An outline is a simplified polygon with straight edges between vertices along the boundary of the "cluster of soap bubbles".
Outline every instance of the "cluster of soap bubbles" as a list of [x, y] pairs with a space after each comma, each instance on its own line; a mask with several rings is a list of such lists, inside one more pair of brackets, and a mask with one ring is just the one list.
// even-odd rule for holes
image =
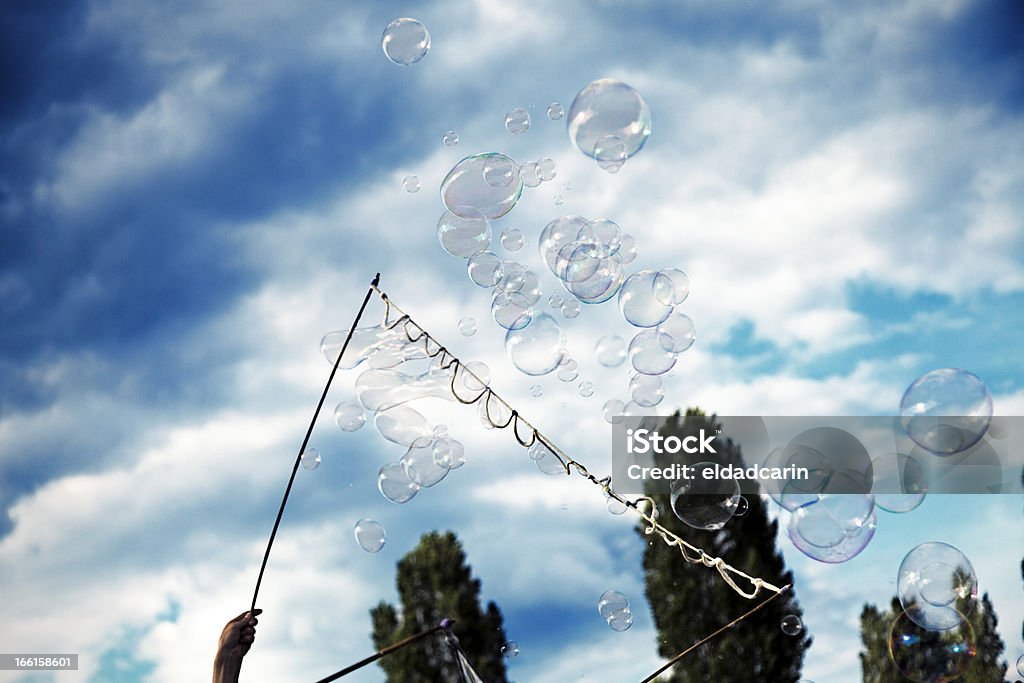
[[629, 629], [633, 623], [633, 616], [629, 601], [621, 592], [610, 590], [602, 594], [597, 605], [599, 613], [605, 620], [610, 628], [615, 631], [621, 632]]
[[955, 680], [968, 671], [976, 654], [975, 634], [968, 618], [977, 603], [978, 585], [974, 568], [966, 556], [955, 547], [941, 542], [929, 542], [918, 545], [903, 558], [897, 577], [897, 593], [903, 610], [894, 621], [890, 631], [889, 652], [898, 669], [911, 680], [920, 683], [943, 683]]

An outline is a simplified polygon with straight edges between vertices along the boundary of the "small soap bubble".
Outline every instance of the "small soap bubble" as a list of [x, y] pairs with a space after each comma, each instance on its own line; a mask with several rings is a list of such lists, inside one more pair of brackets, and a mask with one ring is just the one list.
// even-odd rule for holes
[[483, 174], [485, 182], [492, 188], [506, 188], [512, 183], [518, 171], [515, 162], [503, 155], [492, 155], [485, 163], [483, 167]]
[[462, 207], [463, 215], [458, 215], [446, 210], [439, 219], [437, 231], [438, 237], [443, 249], [450, 255], [461, 258], [468, 258], [488, 248], [491, 242], [492, 232], [489, 220], [478, 210]]
[[611, 368], [620, 366], [625, 360], [627, 355], [626, 350], [626, 344], [624, 339], [617, 335], [605, 335], [599, 339], [595, 347], [596, 356], [598, 361], [602, 366]]
[[666, 351], [676, 354], [684, 352], [694, 344], [696, 336], [694, 322], [690, 317], [678, 311], [673, 311], [666, 320], [657, 326], [660, 341]]
[[602, 169], [611, 174], [617, 173], [621, 168], [627, 157], [627, 151], [626, 146], [622, 139], [615, 135], [607, 135], [601, 137], [595, 144], [592, 155]]
[[362, 549], [370, 553], [376, 553], [380, 551], [386, 543], [386, 529], [378, 522], [371, 519], [361, 519], [355, 524], [354, 531], [355, 538]]
[[557, 176], [556, 165], [553, 159], [549, 158], [542, 158], [537, 161], [538, 176], [541, 180], [546, 182], [554, 179]]
[[620, 248], [618, 253], [621, 259], [623, 264], [629, 264], [637, 258], [638, 254], [638, 250], [635, 239], [632, 235], [626, 234], [622, 234]]
[[664, 397], [664, 392], [663, 383], [660, 375], [646, 375], [642, 373], [637, 373], [632, 376], [629, 386], [630, 395], [633, 401], [637, 404], [644, 407], [652, 407], [660, 404]]
[[543, 395], [543, 388], [540, 384], [536, 384], [531, 387], [530, 392], [531, 396], [538, 398]]
[[514, 641], [506, 641], [501, 647], [501, 653], [505, 658], [510, 659], [515, 658], [519, 653], [519, 645]]
[[560, 206], [564, 204], [565, 199], [562, 194], [555, 194], [553, 197], [553, 202], [556, 206]]
[[547, 116], [552, 120], [560, 120], [565, 114], [564, 108], [559, 102], [553, 102], [547, 106]]
[[573, 319], [579, 316], [581, 311], [580, 303], [575, 299], [569, 299], [563, 303], [561, 310], [563, 316], [568, 319]]
[[529, 129], [531, 121], [530, 116], [526, 109], [518, 107], [505, 114], [505, 126], [508, 131], [513, 134], [520, 134], [524, 133]]
[[911, 384], [902, 397], [900, 408], [903, 426], [912, 440], [924, 449], [941, 456], [962, 452], [977, 444], [985, 434], [992, 420], [992, 397], [986, 384], [977, 376], [965, 370], [952, 368], [945, 368], [926, 373]]
[[639, 373], [653, 375], [660, 375], [670, 370], [676, 364], [677, 356], [664, 347], [668, 344], [662, 342], [660, 333], [656, 330], [646, 329], [634, 336], [628, 347], [628, 354], [632, 367]]
[[530, 324], [520, 329], [509, 329], [505, 339], [506, 351], [517, 369], [527, 375], [538, 376], [550, 373], [558, 367], [565, 353], [566, 342], [564, 333], [556, 320], [545, 312], [534, 316]]
[[503, 328], [511, 331], [520, 330], [530, 325], [534, 317], [531, 303], [525, 295], [517, 291], [510, 292], [502, 291], [497, 291], [492, 300], [491, 310], [493, 319]]
[[564, 299], [560, 295], [556, 294], [552, 294], [548, 300], [549, 305], [553, 308], [557, 309], [561, 309], [564, 303]]
[[430, 46], [430, 36], [425, 25], [415, 19], [407, 18], [399, 18], [388, 24], [382, 35], [382, 48], [387, 58], [393, 63], [404, 66], [408, 66], [421, 60], [428, 53]]
[[405, 503], [412, 499], [420, 489], [420, 486], [410, 479], [404, 465], [398, 462], [385, 464], [380, 470], [378, 476], [378, 489], [384, 497], [395, 503]]
[[744, 515], [748, 512], [749, 508], [749, 502], [745, 497], [741, 495], [737, 503], [736, 508], [733, 514], [734, 517], [739, 517]]
[[567, 511], [568, 509], [568, 504], [563, 503], [561, 506], [561, 510], [563, 511]]
[[538, 469], [543, 473], [550, 476], [567, 475], [566, 467], [558, 457], [548, 449], [544, 448], [542, 456], [535, 459]]
[[664, 305], [676, 305], [682, 303], [688, 296], [690, 289], [690, 281], [686, 273], [676, 268], [666, 268], [659, 271], [654, 281], [654, 290], [656, 298]]
[[341, 430], [347, 432], [352, 432], [361, 428], [366, 422], [366, 416], [364, 408], [358, 402], [349, 400], [341, 402], [336, 406], [334, 414], [336, 423]]
[[459, 143], [459, 136], [454, 130], [450, 130], [445, 132], [442, 139], [445, 146], [449, 147], [453, 147]]
[[600, 596], [597, 606], [599, 613], [603, 618], [607, 619], [615, 612], [630, 608], [630, 604], [625, 595], [620, 592], [613, 590], [608, 590]]
[[655, 294], [654, 283], [659, 274], [652, 270], [642, 270], [635, 273], [625, 280], [618, 294], [618, 304], [623, 317], [631, 324], [637, 327], [646, 328], [656, 327], [667, 319], [673, 311], [673, 306], [662, 303]]
[[578, 377], [579, 373], [578, 368], [572, 365], [567, 365], [559, 368], [557, 374], [557, 378], [561, 381], [566, 383], [575, 381]]
[[537, 461], [544, 457], [549, 453], [549, 449], [539, 440], [533, 443], [527, 450], [528, 455], [531, 460]]
[[539, 175], [539, 170], [537, 162], [527, 162], [522, 165], [520, 170], [524, 185], [531, 188], [539, 186], [542, 181]]
[[608, 513], [618, 516], [624, 514], [627, 509], [627, 505], [623, 502], [617, 499], [618, 498], [609, 497], [607, 504]]
[[416, 193], [421, 189], [421, 185], [419, 177], [415, 175], [408, 175], [403, 180], [403, 186], [406, 192], [411, 193]]
[[594, 392], [594, 387], [592, 383], [588, 381], [583, 381], [579, 386], [579, 393], [581, 397], [587, 398], [592, 396]]
[[465, 388], [471, 392], [476, 392], [483, 391], [489, 383], [491, 378], [491, 373], [488, 365], [481, 361], [470, 361], [460, 366], [460, 372], [462, 383]]
[[465, 317], [460, 319], [459, 324], [459, 331], [462, 336], [469, 337], [475, 335], [477, 328], [477, 324], [475, 318], [471, 317]]
[[303, 468], [307, 470], [314, 470], [318, 468], [321, 462], [321, 456], [318, 450], [314, 448], [307, 448], [301, 457], [301, 463]]
[[780, 626], [783, 633], [790, 636], [795, 636], [800, 634], [803, 630], [803, 625], [801, 619], [795, 615], [787, 615], [783, 617]]
[[630, 609], [626, 609], [615, 613], [607, 620], [609, 627], [616, 632], [622, 632], [627, 630], [633, 625], [633, 615]]
[[616, 424], [621, 422], [621, 417], [625, 408], [625, 403], [617, 399], [611, 399], [606, 401], [602, 408], [604, 420], [611, 424]]
[[713, 472], [714, 464], [709, 462], [701, 462], [694, 465], [690, 479], [681, 478], [673, 481], [670, 490], [670, 502], [673, 513], [687, 525], [699, 530], [716, 530], [722, 528], [735, 512], [740, 496], [739, 483], [733, 479], [719, 479], [707, 475]]
[[500, 239], [502, 246], [508, 251], [512, 252], [520, 250], [524, 243], [524, 237], [522, 231], [517, 228], [506, 228], [501, 234]]
[[573, 187], [571, 183], [567, 182], [563, 185], [563, 189], [567, 192], [568, 192], [572, 191]]
[[494, 287], [505, 276], [503, 261], [494, 253], [487, 251], [479, 251], [470, 257], [467, 262], [467, 271], [471, 280], [478, 286], [486, 288]]

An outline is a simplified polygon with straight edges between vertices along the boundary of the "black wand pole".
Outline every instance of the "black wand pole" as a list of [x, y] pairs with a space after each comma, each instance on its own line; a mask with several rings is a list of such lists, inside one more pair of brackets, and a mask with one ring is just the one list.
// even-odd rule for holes
[[364, 667], [374, 662], [382, 657], [441, 630], [449, 628], [452, 624], [452, 620], [445, 618], [438, 625], [408, 637], [379, 651], [376, 653], [346, 668], [316, 682], [319, 683], [329, 683], [348, 674]]
[[373, 292], [379, 283], [381, 273], [377, 273], [372, 281], [335, 362], [309, 425], [295, 461], [264, 555], [255, 588], [250, 611], [255, 609], [258, 594], [271, 551], [296, 474], [320, 412], [325, 401], [332, 382], [340, 365], [341, 360]]

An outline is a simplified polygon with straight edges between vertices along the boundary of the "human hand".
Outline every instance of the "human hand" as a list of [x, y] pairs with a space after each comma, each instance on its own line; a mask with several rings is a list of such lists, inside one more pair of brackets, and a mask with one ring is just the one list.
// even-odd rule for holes
[[250, 649], [255, 637], [255, 628], [258, 623], [257, 616], [263, 612], [260, 608], [242, 613], [227, 623], [224, 628], [220, 637], [218, 652], [218, 656], [241, 659]]

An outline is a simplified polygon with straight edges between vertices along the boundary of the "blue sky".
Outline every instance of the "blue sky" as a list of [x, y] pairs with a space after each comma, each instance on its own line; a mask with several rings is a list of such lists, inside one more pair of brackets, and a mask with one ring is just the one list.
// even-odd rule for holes
[[[540, 269], [535, 242], [542, 226], [562, 213], [611, 218], [636, 237], [640, 254], [632, 269], [678, 266], [691, 277], [692, 294], [682, 307], [696, 322], [699, 337], [667, 381], [665, 409], [697, 405], [720, 414], [892, 414], [909, 382], [935, 367], [967, 367], [989, 383], [999, 415], [1024, 412], [1020, 356], [1024, 343], [1024, 11], [1018, 2], [799, 3], [755, 10], [742, 3], [504, 3], [488, 0], [372, 4], [268, 1], [252, 3], [21, 2], [0, 10], [0, 447], [0, 583], [6, 588], [0, 637], [13, 651], [80, 651], [82, 673], [20, 680], [179, 681], [206, 675], [222, 623], [246, 607], [289, 465], [328, 371], [317, 348], [322, 333], [346, 326], [376, 270], [390, 295], [461, 355], [488, 361], [498, 387], [559, 442], [599, 470], [609, 436], [599, 406], [627, 392], [624, 372], [598, 366], [592, 344], [605, 330], [631, 335], [612, 302], [562, 322], [582, 374], [598, 387], [589, 400], [549, 376], [540, 399], [504, 355], [501, 333], [489, 318], [488, 297], [437, 244], [438, 182], [466, 154], [501, 150], [522, 161], [551, 156], [559, 166], [556, 180], [529, 191], [495, 228], [520, 227], [528, 245], [514, 256]], [[487, 599], [497, 599], [523, 652], [510, 668], [517, 681], [633, 680], [657, 667], [653, 630], [644, 608], [625, 635], [608, 631], [592, 609], [598, 595], [613, 586], [643, 605], [640, 551], [627, 521], [607, 514], [599, 495], [582, 482], [542, 478], [506, 435], [480, 429], [472, 412], [441, 404], [428, 413], [467, 444], [468, 465], [402, 508], [382, 499], [373, 485], [378, 467], [402, 455], [368, 429], [344, 435], [324, 418], [313, 435], [325, 463], [300, 477], [260, 596], [265, 613], [245, 680], [317, 679], [370, 652], [368, 607], [394, 597], [393, 564], [427, 529], [452, 528], [462, 537]], [[1010, 661], [1021, 655], [1020, 496], [935, 497], [907, 516], [884, 515], [869, 550], [846, 565], [820, 566], [783, 543], [815, 641], [804, 674], [819, 683], [856, 681], [857, 616], [864, 600], [887, 603], [900, 559], [917, 542], [942, 539], [967, 551], [998, 609]], [[645, 148], [616, 175], [605, 174], [571, 146], [563, 125], [544, 116], [549, 101], [568, 106], [581, 87], [599, 77], [620, 78], [640, 90], [652, 110], [653, 132]], [[401, 15], [419, 18], [431, 30], [432, 48], [423, 61], [403, 69], [380, 51], [381, 30]], [[390, 542], [378, 556], [359, 551], [350, 528], [362, 516], [384, 522]], [[521, 137], [503, 130], [505, 112], [526, 106], [534, 123]], [[327, 404], [350, 397], [356, 373], [345, 373]], [[461, 338], [456, 321], [475, 316], [478, 335]], [[424, 190], [409, 195], [401, 187], [408, 173], [421, 177]], [[440, 141], [449, 128], [461, 137], [452, 149]], [[559, 285], [540, 270], [545, 297]]]

